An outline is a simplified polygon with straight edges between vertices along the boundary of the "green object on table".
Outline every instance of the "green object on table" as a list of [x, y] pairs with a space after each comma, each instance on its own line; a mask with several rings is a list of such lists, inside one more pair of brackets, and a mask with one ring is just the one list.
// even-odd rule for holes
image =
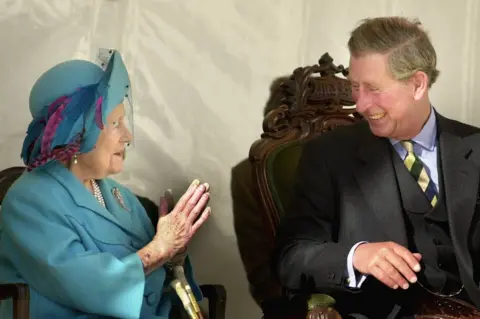
[[333, 306], [336, 302], [334, 298], [326, 294], [312, 294], [308, 301], [308, 310], [310, 311], [317, 307], [321, 306], [324, 307], [329, 307]]

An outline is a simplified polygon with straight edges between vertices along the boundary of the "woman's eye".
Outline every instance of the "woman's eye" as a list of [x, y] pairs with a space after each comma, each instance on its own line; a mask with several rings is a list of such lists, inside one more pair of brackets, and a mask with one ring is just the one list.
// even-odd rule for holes
[[115, 121], [112, 123], [115, 128], [118, 127], [119, 123], [119, 121]]

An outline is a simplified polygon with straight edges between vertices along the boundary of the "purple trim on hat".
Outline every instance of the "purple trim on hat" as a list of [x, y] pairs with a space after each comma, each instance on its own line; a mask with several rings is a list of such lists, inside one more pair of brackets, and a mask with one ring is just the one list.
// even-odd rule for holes
[[67, 96], [63, 96], [53, 102], [49, 108], [49, 114], [53, 110], [55, 106], [61, 103], [58, 107], [53, 113], [48, 120], [46, 125], [44, 129], [44, 132], [41, 144], [41, 149], [40, 154], [44, 154], [50, 149], [51, 143], [55, 135], [57, 129], [60, 123], [63, 119], [62, 113], [66, 106], [71, 100]]
[[27, 171], [30, 171], [37, 167], [42, 166], [46, 164], [52, 160], [57, 160], [61, 162], [66, 161], [70, 161], [76, 153], [80, 150], [80, 146], [83, 138], [83, 133], [78, 135], [73, 143], [69, 144], [64, 147], [55, 149], [50, 152], [43, 153], [38, 157], [31, 164], [27, 166]]
[[95, 119], [96, 124], [102, 131], [104, 127], [102, 116], [102, 108], [103, 98], [101, 95], [97, 100], [96, 104]]

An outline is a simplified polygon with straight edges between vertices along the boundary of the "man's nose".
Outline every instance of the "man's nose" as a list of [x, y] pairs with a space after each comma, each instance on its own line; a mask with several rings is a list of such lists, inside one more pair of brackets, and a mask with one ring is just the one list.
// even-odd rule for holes
[[357, 112], [364, 114], [372, 104], [371, 97], [360, 90], [356, 93], [356, 108]]

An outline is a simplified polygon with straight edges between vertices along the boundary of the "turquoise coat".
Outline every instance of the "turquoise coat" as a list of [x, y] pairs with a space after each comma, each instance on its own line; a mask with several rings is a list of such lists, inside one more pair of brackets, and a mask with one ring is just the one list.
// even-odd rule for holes
[[[103, 208], [94, 197], [70, 171], [55, 161], [46, 166], [22, 175], [10, 189], [5, 198], [0, 211], [0, 283], [27, 283], [30, 288], [30, 313], [32, 319], [71, 318], [167, 318], [173, 303], [180, 303], [179, 299], [168, 287], [170, 279], [166, 275], [166, 269], [162, 267], [145, 277], [142, 263], [136, 252], [148, 243], [154, 237], [155, 229], [146, 212], [134, 194], [111, 179], [98, 181], [108, 209]], [[200, 289], [193, 279], [191, 266], [187, 257], [185, 268], [188, 279], [197, 298], [202, 299]], [[12, 318], [12, 301], [0, 303], [0, 318]], [[124, 199], [124, 208], [113, 194], [115, 189], [119, 190]]]

